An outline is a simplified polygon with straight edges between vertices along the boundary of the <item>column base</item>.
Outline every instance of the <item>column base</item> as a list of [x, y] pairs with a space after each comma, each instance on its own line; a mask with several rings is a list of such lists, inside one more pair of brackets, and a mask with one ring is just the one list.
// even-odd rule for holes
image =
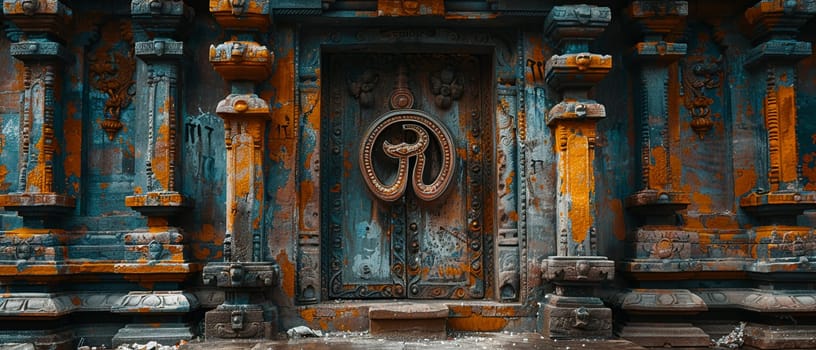
[[610, 308], [605, 307], [602, 301], [595, 297], [569, 297], [547, 294], [545, 303], [540, 309], [539, 314], [542, 319], [542, 335], [552, 338], [564, 339], [569, 338], [612, 338], [612, 312]]
[[663, 323], [641, 322], [631, 322], [622, 324], [616, 334], [619, 337], [633, 342], [644, 347], [709, 347], [711, 341], [709, 336], [699, 328], [689, 323]]
[[745, 337], [745, 346], [760, 349], [812, 349], [816, 348], [816, 338], [813, 337], [816, 332], [816, 326], [812, 325], [770, 325], [751, 323], [746, 326], [744, 331]]
[[182, 340], [189, 341], [194, 337], [194, 333], [189, 325], [180, 323], [152, 323], [150, 324], [129, 324], [119, 330], [112, 338], [112, 344], [114, 347], [124, 344], [130, 344], [134, 343], [145, 344], [151, 341], [155, 341], [160, 344], [173, 346]]
[[221, 305], [215, 310], [210, 311], [205, 314], [205, 337], [207, 341], [218, 339], [271, 339], [276, 335], [277, 329], [277, 310], [271, 307], [263, 307], [259, 305]]

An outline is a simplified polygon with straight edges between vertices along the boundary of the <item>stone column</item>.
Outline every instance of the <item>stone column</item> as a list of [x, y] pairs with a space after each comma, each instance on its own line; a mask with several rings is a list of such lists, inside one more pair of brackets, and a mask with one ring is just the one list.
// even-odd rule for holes
[[[810, 209], [816, 209], [816, 192], [804, 190], [797, 136], [796, 65], [798, 61], [813, 54], [811, 42], [795, 40], [800, 27], [816, 15], [816, 3], [808, 0], [762, 0], [746, 10], [745, 15], [754, 47], [745, 54], [745, 64], [751, 84], [752, 110], [762, 112], [755, 137], [757, 172], [756, 188], [739, 199], [740, 207], [755, 219], [756, 223], [749, 231], [755, 263], [749, 267], [761, 290], [774, 289], [763, 294], [786, 302], [772, 303], [775, 307], [796, 299], [795, 295], [812, 294], [811, 279], [813, 260], [814, 228], [797, 225], [797, 216]], [[791, 348], [812, 347], [815, 327], [811, 325], [779, 325], [774, 317], [766, 316], [764, 323], [749, 323], [745, 329], [745, 345], [758, 348]], [[798, 304], [794, 307], [784, 307], [788, 313], [807, 309], [805, 305]], [[758, 318], [753, 322], [764, 322]], [[775, 308], [769, 312], [779, 312]]]
[[[672, 145], [679, 142], [679, 105], [677, 104], [679, 92], [679, 82], [677, 76], [677, 65], [671, 65], [686, 55], [687, 44], [671, 42], [676, 34], [681, 34], [688, 10], [687, 1], [671, 1], [647, 0], [633, 2], [627, 10], [628, 17], [635, 23], [643, 35], [643, 41], [637, 43], [633, 50], [634, 67], [639, 67], [640, 91], [636, 98], [639, 102], [638, 111], [640, 115], [640, 161], [641, 189], [627, 199], [626, 204], [630, 211], [643, 218], [645, 224], [662, 224], [675, 225], [675, 213], [686, 208], [690, 202], [688, 193], [678, 191], [680, 174], [680, 155], [672, 153]], [[699, 126], [695, 129], [702, 138], [711, 127], [712, 122], [708, 119], [700, 119]]]
[[183, 42], [173, 39], [182, 28], [191, 24], [192, 10], [182, 2], [167, 0], [132, 0], [131, 5], [131, 14], [137, 28], [142, 30], [153, 39], [135, 43], [135, 53], [142, 63], [142, 73], [138, 75], [136, 85], [143, 99], [136, 107], [138, 117], [136, 121], [141, 123], [146, 136], [145, 148], [140, 151], [140, 172], [137, 178], [134, 195], [126, 197], [125, 204], [148, 218], [147, 242], [151, 242], [164, 233], [170, 236], [177, 235], [181, 238], [179, 229], [171, 224], [171, 219], [191, 205], [190, 201], [177, 191], [181, 186], [175, 165], [179, 162], [179, 149], [177, 136], [179, 132], [179, 89], [181, 77], [179, 66], [184, 54]]
[[20, 116], [18, 177], [17, 192], [0, 195], [0, 205], [7, 210], [16, 211], [24, 219], [23, 228], [28, 233], [39, 233], [56, 232], [59, 228], [56, 218], [72, 212], [75, 206], [75, 199], [63, 193], [60, 187], [63, 183], [61, 158], [56, 151], [61, 148], [62, 137], [56, 133], [62, 130], [63, 108], [59, 96], [63, 82], [63, 64], [68, 58], [65, 48], [61, 43], [68, 29], [72, 14], [71, 9], [59, 1], [33, 0], [3, 0], [4, 16], [24, 33], [23, 40], [11, 45], [11, 55], [24, 62], [24, 89]]
[[[680, 143], [679, 98], [680, 85], [677, 61], [686, 55], [687, 44], [672, 41], [682, 36], [689, 4], [685, 1], [645, 0], [632, 2], [625, 12], [642, 34], [642, 40], [633, 47], [632, 67], [637, 67], [640, 80], [636, 106], [640, 119], [640, 161], [641, 189], [626, 200], [628, 210], [640, 218], [639, 226], [631, 237], [628, 259], [636, 260], [639, 266], [648, 265], [653, 272], [663, 271], [670, 273], [679, 271], [676, 267], [691, 256], [690, 242], [699, 241], [697, 233], [686, 231], [677, 225], [676, 214], [690, 204], [690, 195], [680, 190], [681, 155], [673, 148]], [[701, 298], [685, 289], [627, 289], [619, 292], [610, 300], [611, 304], [627, 314], [626, 321], [621, 321], [618, 333], [621, 337], [646, 346], [708, 346], [711, 340], [702, 330], [683, 320], [678, 314], [687, 315], [706, 311], [707, 307]], [[697, 100], [691, 109], [693, 116], [692, 127], [702, 140], [712, 127], [706, 101]], [[653, 315], [661, 315], [657, 320]]]
[[756, 109], [763, 112], [765, 132], [757, 137], [759, 149], [766, 151], [757, 172], [758, 177], [756, 190], [741, 198], [740, 205], [744, 210], [758, 218], [762, 227], [756, 228], [758, 234], [769, 238], [774, 226], [784, 226], [783, 231], [800, 231], [804, 228], [795, 227], [796, 217], [805, 210], [816, 208], [816, 192], [804, 191], [801, 181], [801, 173], [797, 139], [796, 78], [796, 62], [812, 54], [811, 43], [796, 40], [797, 30], [816, 14], [816, 3], [804, 0], [763, 0], [747, 10], [745, 16], [751, 28], [751, 38], [756, 46], [747, 53], [745, 65], [756, 77], [755, 81], [766, 81], [755, 100], [762, 102]]
[[[183, 42], [174, 40], [179, 32], [192, 23], [192, 10], [181, 1], [165, 0], [131, 0], [131, 15], [134, 22], [134, 32], [153, 39], [135, 42], [134, 52], [141, 61], [137, 73], [136, 88], [140, 95], [136, 105], [136, 116], [133, 127], [141, 129], [147, 140], [134, 140], [140, 149], [137, 156], [141, 163], [136, 177], [134, 194], [125, 198], [125, 205], [147, 217], [148, 227], [130, 232], [125, 237], [126, 251], [131, 252], [146, 252], [150, 263], [166, 263], [185, 264], [183, 233], [172, 220], [190, 206], [190, 201], [179, 193], [180, 182], [174, 167], [179, 161], [178, 143], [177, 139], [181, 77], [179, 64], [183, 58]], [[183, 321], [184, 316], [199, 307], [195, 295], [177, 290], [154, 290], [150, 291], [132, 291], [122, 297], [110, 312], [133, 316], [133, 322], [120, 329], [113, 338], [113, 345], [137, 343], [145, 343], [152, 340], [165, 344], [174, 343], [181, 339], [190, 340], [194, 335], [193, 329]]]
[[612, 313], [595, 294], [594, 290], [604, 281], [613, 279], [614, 262], [597, 255], [597, 234], [612, 234], [600, 231], [596, 225], [594, 166], [596, 123], [606, 115], [604, 106], [588, 98], [588, 91], [609, 72], [612, 66], [611, 56], [588, 53], [589, 43], [604, 31], [611, 19], [610, 8], [585, 5], [555, 6], [545, 20], [545, 34], [557, 43], [563, 54], [553, 56], [547, 61], [545, 69], [545, 82], [562, 95], [562, 101], [550, 109], [547, 115], [547, 124], [553, 130], [557, 169], [556, 207], [557, 217], [557, 256], [551, 256], [542, 263], [542, 278], [554, 284], [555, 292], [546, 295], [541, 311], [543, 334], [552, 338], [607, 338], [612, 336]]
[[264, 173], [266, 124], [270, 117], [269, 105], [255, 93], [255, 84], [270, 78], [274, 54], [257, 41], [256, 34], [267, 29], [271, 20], [268, 0], [210, 0], [210, 10], [220, 25], [232, 33], [234, 39], [210, 47], [209, 59], [216, 71], [230, 84], [231, 93], [218, 103], [216, 113], [224, 120], [227, 170], [226, 230], [224, 244], [224, 262], [209, 263], [203, 270], [204, 284], [213, 284], [225, 290], [225, 302], [214, 310], [207, 312], [205, 318], [205, 334], [208, 339], [221, 338], [268, 338], [277, 332], [277, 310], [264, 292], [278, 283], [279, 268], [276, 263], [266, 260], [263, 212], [265, 192]]

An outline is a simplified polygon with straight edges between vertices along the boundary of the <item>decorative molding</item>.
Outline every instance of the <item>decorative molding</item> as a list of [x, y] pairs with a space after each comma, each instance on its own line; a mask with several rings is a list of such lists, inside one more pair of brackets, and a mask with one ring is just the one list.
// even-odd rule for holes
[[184, 314], [197, 309], [199, 305], [195, 295], [178, 291], [158, 292], [160, 291], [153, 291], [149, 292], [130, 292], [126, 295], [120, 298], [110, 309], [111, 313], [126, 314], [143, 314], [147, 312], [151, 313], [170, 314]]

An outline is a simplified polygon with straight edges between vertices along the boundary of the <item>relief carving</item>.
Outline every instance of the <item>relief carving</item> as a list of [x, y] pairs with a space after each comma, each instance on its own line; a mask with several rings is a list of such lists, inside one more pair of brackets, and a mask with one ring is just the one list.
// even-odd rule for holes
[[379, 74], [371, 70], [365, 70], [361, 75], [357, 81], [349, 81], [349, 90], [352, 96], [354, 96], [359, 102], [360, 106], [365, 107], [371, 107], [374, 102], [374, 94], [373, 92], [379, 80]]
[[460, 75], [454, 71], [452, 67], [447, 67], [433, 75], [430, 76], [431, 89], [435, 97], [434, 101], [437, 106], [442, 109], [447, 109], [451, 107], [452, 102], [457, 100], [463, 95], [463, 88], [462, 79]]
[[108, 98], [105, 102], [104, 117], [100, 124], [107, 134], [109, 140], [113, 140], [117, 132], [124, 126], [120, 119], [121, 110], [129, 105], [135, 93], [133, 87], [135, 83], [134, 76], [136, 65], [133, 49], [134, 45], [132, 33], [128, 25], [121, 25], [121, 35], [128, 44], [128, 52], [124, 53], [116, 50], [111, 53], [104, 46], [97, 49], [90, 61], [89, 73], [92, 88], [107, 94]]
[[701, 58], [694, 60], [686, 60], [683, 66], [683, 101], [692, 118], [691, 126], [700, 139], [704, 138], [705, 134], [713, 127], [710, 106], [715, 101], [706, 95], [706, 89], [716, 89], [720, 87], [722, 70], [721, 63], [723, 58], [719, 57], [715, 59], [707, 58]]
[[[453, 151], [454, 147], [453, 140], [444, 125], [423, 113], [416, 111], [401, 111], [397, 110], [384, 115], [374, 122], [367, 130], [359, 154], [359, 164], [365, 182], [371, 193], [382, 200], [391, 202], [401, 198], [405, 191], [410, 181], [415, 194], [420, 200], [429, 201], [437, 199], [444, 193], [453, 178], [455, 161]], [[381, 147], [387, 156], [399, 160], [399, 164], [394, 182], [390, 184], [383, 183], [375, 170], [373, 153], [376, 147]], [[431, 141], [431, 135], [435, 138], [442, 152], [442, 158], [436, 178], [429, 184], [425, 183], [423, 179], [426, 163], [426, 157], [424, 153]], [[387, 128], [400, 124], [404, 130], [417, 134], [417, 142], [410, 144], [404, 142], [394, 145], [387, 141], [382, 141], [382, 147], [378, 143], [380, 136]], [[415, 156], [416, 160], [413, 171], [409, 178], [409, 160]]]

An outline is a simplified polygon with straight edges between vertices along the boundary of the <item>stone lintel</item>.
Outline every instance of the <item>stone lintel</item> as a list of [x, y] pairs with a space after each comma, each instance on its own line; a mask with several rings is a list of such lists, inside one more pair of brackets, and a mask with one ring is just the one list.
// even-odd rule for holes
[[125, 205], [145, 216], [151, 216], [166, 217], [176, 215], [188, 208], [193, 206], [192, 200], [177, 192], [170, 191], [166, 192], [150, 192], [141, 195], [125, 196]]
[[781, 40], [775, 39], [764, 42], [749, 50], [746, 55], [745, 66], [750, 68], [759, 66], [762, 63], [768, 62], [793, 64], [804, 58], [809, 57], [812, 53], [812, 46], [811, 42], [791, 40]]
[[542, 278], [545, 280], [556, 283], [579, 284], [597, 284], [614, 278], [615, 263], [607, 258], [602, 256], [551, 256], [541, 263]]
[[110, 309], [111, 313], [126, 314], [184, 314], [188, 312], [196, 310], [199, 306], [197, 298], [192, 294], [179, 291], [132, 291], [121, 297]]
[[769, 216], [797, 216], [810, 209], [816, 209], [816, 192], [808, 191], [777, 191], [761, 193], [752, 192], [740, 199], [740, 207], [753, 215], [762, 217]]
[[570, 101], [563, 101], [551, 108], [547, 115], [547, 125], [552, 127], [562, 121], [580, 121], [584, 120], [588, 122], [595, 122], [606, 117], [605, 106], [592, 100], [572, 100]]
[[709, 310], [703, 299], [686, 289], [631, 289], [619, 292], [610, 300], [614, 306], [619, 308], [629, 313], [658, 314], [694, 314]]
[[221, 75], [224, 80], [231, 81], [235, 80], [259, 82], [267, 79], [271, 73], [274, 54], [264, 46], [252, 41], [229, 41], [216, 45], [211, 45], [209, 52], [209, 60], [213, 66], [214, 70]]
[[70, 57], [67, 53], [64, 46], [57, 42], [45, 40], [39, 40], [35, 41], [24, 41], [16, 43], [12, 43], [10, 46], [10, 52], [13, 57], [27, 62], [38, 61], [57, 61], [66, 62], [70, 60]]
[[648, 189], [639, 191], [625, 199], [625, 205], [628, 209], [638, 215], [646, 216], [653, 215], [673, 215], [678, 211], [684, 210], [690, 203], [690, 195], [684, 192], [664, 191], [660, 191], [652, 189]]
[[135, 55], [144, 60], [172, 60], [177, 61], [184, 57], [184, 43], [180, 41], [176, 41], [169, 39], [155, 39], [148, 41], [135, 42]]
[[546, 62], [545, 71], [545, 81], [549, 85], [557, 90], [563, 90], [567, 88], [583, 88], [588, 90], [593, 86], [606, 77], [612, 67], [612, 60], [611, 56], [585, 52], [560, 55], [554, 55]]
[[270, 287], [278, 284], [280, 275], [280, 269], [278, 265], [272, 262], [219, 262], [207, 264], [204, 268], [203, 275], [204, 285], [214, 285], [218, 287], [227, 288], [239, 288], [246, 289]]
[[231, 30], [259, 31], [262, 32], [267, 31], [272, 21], [270, 7], [270, 0], [244, 0], [235, 2], [238, 5], [233, 5], [233, 0], [209, 0], [209, 9], [219, 24], [226, 29]]
[[633, 55], [635, 60], [647, 62], [654, 62], [668, 64], [675, 62], [684, 57], [687, 53], [687, 44], [683, 43], [678, 43], [659, 41], [651, 41], [647, 42], [640, 42], [635, 45], [633, 49]]
[[76, 200], [72, 197], [55, 193], [41, 193], [24, 192], [20, 193], [0, 194], [0, 206], [10, 211], [17, 211], [19, 216], [26, 217], [46, 217], [66, 215], [72, 212], [76, 205]]
[[563, 48], [568, 43], [572, 42], [591, 41], [598, 37], [606, 28], [611, 21], [611, 10], [607, 7], [600, 7], [592, 5], [581, 4], [575, 5], [554, 6], [545, 20], [544, 25], [544, 35], [559, 43], [558, 45]]

